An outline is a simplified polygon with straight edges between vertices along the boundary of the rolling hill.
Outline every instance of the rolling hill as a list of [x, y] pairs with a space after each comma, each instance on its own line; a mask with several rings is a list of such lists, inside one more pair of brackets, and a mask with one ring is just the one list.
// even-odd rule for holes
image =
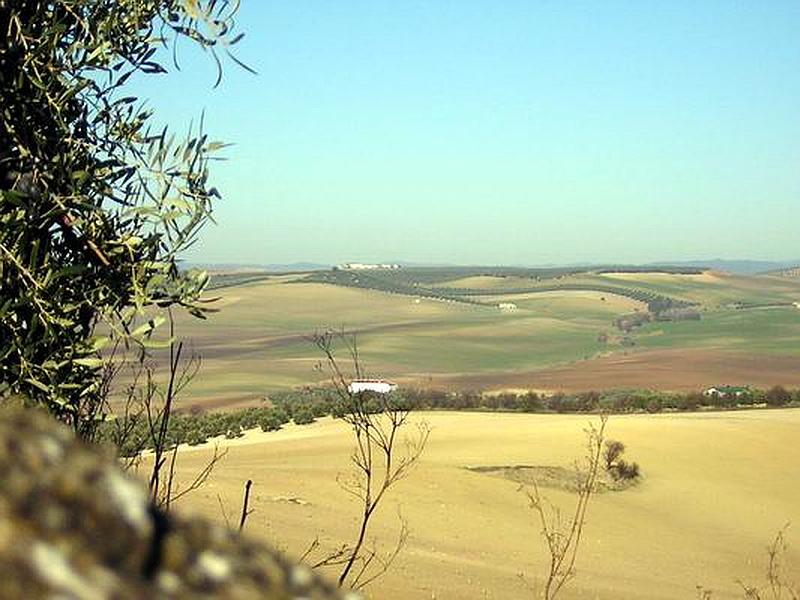
[[549, 391], [645, 387], [686, 391], [720, 383], [800, 385], [800, 311], [791, 304], [800, 300], [800, 280], [771, 276], [745, 276], [693, 269], [628, 270], [619, 268], [567, 269], [447, 268], [406, 268], [389, 271], [322, 271], [288, 274], [241, 274], [218, 276], [224, 284], [210, 293], [221, 298], [213, 305], [220, 310], [205, 323], [181, 316], [178, 331], [203, 358], [203, 368], [191, 390], [192, 402], [219, 407], [251, 403], [271, 391], [324, 382], [328, 375], [316, 368], [321, 357], [308, 338], [314, 331], [330, 328], [356, 334], [363, 363], [371, 375], [396, 379], [404, 385], [450, 389], [483, 389], [526, 388]]

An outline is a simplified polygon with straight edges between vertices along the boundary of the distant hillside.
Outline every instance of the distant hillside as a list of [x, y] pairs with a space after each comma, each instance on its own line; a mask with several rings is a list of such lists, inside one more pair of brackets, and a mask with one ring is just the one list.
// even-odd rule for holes
[[292, 263], [272, 263], [268, 264], [252, 263], [189, 263], [185, 266], [189, 268], [197, 268], [215, 272], [223, 272], [227, 273], [240, 272], [262, 272], [279, 273], [323, 270], [330, 269], [333, 265], [311, 262], [296, 262]]
[[[789, 261], [734, 260], [720, 259], [713, 259], [711, 260], [683, 261], [671, 261], [667, 264], [679, 266], [702, 267], [713, 270], [745, 275], [751, 275], [777, 271], [786, 269], [797, 268], [800, 264], [800, 259]], [[658, 264], [665, 264], [663, 263], [653, 263], [651, 266]]]
[[[699, 275], [703, 270], [695, 268], [667, 266], [649, 267], [606, 266], [589, 270], [585, 267], [569, 268], [464, 267], [413, 267], [397, 269], [379, 269], [367, 270], [341, 269], [314, 272], [297, 283], [312, 282], [374, 290], [423, 298], [432, 298], [468, 304], [497, 305], [496, 298], [508, 295], [566, 291], [592, 291], [615, 295], [643, 302], [654, 313], [693, 306], [698, 303], [653, 290], [642, 289], [638, 283], [618, 285], [612, 280], [596, 278], [605, 274], [631, 274], [659, 273], [663, 275]], [[470, 285], [476, 279], [494, 279], [500, 285], [488, 288]], [[579, 276], [595, 277], [588, 280]]]

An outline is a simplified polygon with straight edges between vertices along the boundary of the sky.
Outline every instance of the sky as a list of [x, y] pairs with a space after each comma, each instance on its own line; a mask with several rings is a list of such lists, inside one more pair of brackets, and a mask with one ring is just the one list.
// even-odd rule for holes
[[800, 258], [800, 34], [800, 1], [543, 2], [527, 1], [332, 2], [244, 0], [236, 24], [247, 35], [236, 48], [236, 56], [258, 72], [256, 76], [225, 60], [223, 82], [214, 90], [216, 73], [212, 59], [183, 41], [178, 48], [180, 70], [134, 81], [133, 91], [149, 99], [160, 120], [181, 132], [203, 112], [209, 135], [232, 143], [210, 175], [224, 196], [215, 209], [216, 225], [208, 227], [186, 257], [191, 262], [264, 264], [309, 261], [325, 263], [387, 261], [465, 264], [635, 263], [720, 257], [777, 260]]

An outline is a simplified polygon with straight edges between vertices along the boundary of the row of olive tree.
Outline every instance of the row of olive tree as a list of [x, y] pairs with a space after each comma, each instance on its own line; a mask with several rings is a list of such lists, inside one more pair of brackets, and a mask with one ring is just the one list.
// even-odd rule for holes
[[[407, 387], [396, 393], [409, 408], [416, 410], [475, 410], [538, 413], [611, 413], [685, 411], [715, 408], [744, 408], [763, 405], [774, 407], [792, 406], [800, 404], [800, 389], [789, 390], [781, 386], [775, 386], [767, 390], [750, 389], [737, 395], [731, 394], [704, 395], [700, 392], [678, 393], [644, 389], [593, 391], [574, 393], [555, 393], [519, 392], [485, 393], [475, 390], [450, 391]], [[335, 412], [335, 394], [332, 388], [306, 388], [270, 395], [271, 401], [285, 410], [292, 406], [301, 408], [317, 417]]]

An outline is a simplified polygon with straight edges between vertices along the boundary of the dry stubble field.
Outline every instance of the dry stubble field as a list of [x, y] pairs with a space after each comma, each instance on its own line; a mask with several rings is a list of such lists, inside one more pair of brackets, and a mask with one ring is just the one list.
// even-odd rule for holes
[[[787, 521], [796, 524], [789, 532], [788, 574], [800, 579], [800, 410], [757, 410], [740, 412], [614, 416], [609, 422], [608, 435], [627, 444], [629, 457], [642, 465], [645, 479], [634, 489], [597, 495], [592, 502], [576, 578], [563, 597], [569, 598], [625, 599], [640, 598], [665, 599], [694, 598], [697, 583], [715, 590], [713, 598], [742, 598], [736, 579], [762, 584], [766, 566], [765, 546]], [[546, 556], [534, 517], [516, 483], [467, 470], [464, 466], [528, 464], [568, 466], [582, 451], [587, 416], [462, 413], [422, 413], [434, 430], [422, 462], [408, 479], [400, 483], [377, 516], [373, 534], [387, 548], [398, 534], [398, 509], [411, 528], [411, 539], [391, 572], [368, 590], [373, 598], [467, 599], [535, 597], [519, 575], [534, 583], [543, 571]], [[326, 419], [308, 426], [290, 426], [276, 433], [248, 432], [243, 438], [222, 443], [229, 451], [205, 487], [183, 500], [180, 509], [222, 520], [219, 498], [232, 514], [238, 511], [243, 481], [254, 479], [253, 508], [246, 532], [298, 556], [317, 535], [326, 547], [352, 540], [357, 525], [356, 506], [336, 482], [336, 475], [347, 471], [351, 441], [342, 422]], [[178, 476], [187, 479], [209, 459], [211, 444], [180, 453]], [[567, 509], [572, 499], [566, 492], [546, 490], [553, 502]]]

